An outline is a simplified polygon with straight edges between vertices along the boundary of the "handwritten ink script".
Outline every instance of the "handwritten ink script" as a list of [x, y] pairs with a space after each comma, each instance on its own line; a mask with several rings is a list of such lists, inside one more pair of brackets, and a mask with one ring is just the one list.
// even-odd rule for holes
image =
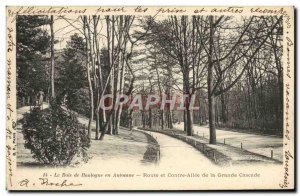
[[[197, 7], [190, 9], [178, 7], [160, 7], [156, 8], [139, 6], [135, 7], [102, 7], [92, 8], [68, 7], [40, 7], [30, 6], [26, 7], [22, 6], [12, 9], [8, 9], [8, 15], [11, 19], [11, 22], [15, 22], [17, 15], [63, 15], [72, 14], [79, 15], [88, 14], [92, 15], [107, 14], [123, 14], [128, 13], [129, 15], [134, 14], [151, 14], [155, 16], [162, 14], [164, 15], [169, 14], [208, 14], [212, 13], [235, 14], [242, 14], [246, 10], [253, 14], [260, 14], [281, 15], [288, 16], [287, 12], [282, 7], [274, 8], [253, 8], [237, 7], [213, 8]], [[287, 17], [287, 21], [291, 20]]]
[[[290, 109], [293, 108], [293, 103], [291, 103], [291, 99], [293, 95], [291, 92], [292, 91], [290, 82], [288, 79], [285, 83], [285, 130], [284, 137], [286, 140], [285, 145], [286, 147], [288, 143], [291, 139], [291, 137], [293, 125], [290, 125], [290, 116], [291, 114]], [[285, 158], [284, 164], [284, 168], [283, 183], [282, 183], [278, 185], [282, 188], [287, 188], [290, 183], [289, 181], [289, 177], [291, 172], [290, 169], [290, 161], [294, 159], [293, 156], [290, 151], [286, 150], [284, 156], [284, 160]], [[287, 53], [286, 56], [286, 69], [285, 74], [289, 79], [293, 80], [292, 71], [292, 67], [293, 63], [291, 59], [293, 54], [291, 52], [294, 46], [294, 44], [290, 37], [286, 36], [287, 45], [286, 48]], [[288, 16], [287, 16], [285, 21], [287, 26], [287, 30], [286, 33], [287, 35], [290, 33], [288, 29], [291, 27], [290, 21], [290, 17]]]
[[14, 33], [14, 29], [8, 26], [7, 31], [7, 51], [8, 55], [7, 64], [7, 68], [6, 89], [6, 97], [7, 101], [6, 108], [6, 117], [7, 121], [6, 130], [6, 138], [11, 142], [7, 142], [6, 149], [7, 170], [7, 174], [8, 182], [13, 187], [12, 178], [14, 175], [13, 167], [15, 163], [14, 159], [16, 148], [16, 134], [15, 136], [16, 126], [15, 119], [13, 119], [13, 115], [15, 110], [13, 106], [11, 104], [10, 100], [12, 97], [11, 92], [13, 87], [12, 84], [12, 80], [14, 80], [14, 75], [12, 72], [12, 66], [14, 66], [12, 63], [12, 59], [9, 55], [14, 53], [15, 48]]
[[278, 185], [282, 188], [287, 188], [290, 183], [289, 184], [289, 180], [288, 177], [290, 176], [289, 163], [291, 159], [295, 159], [294, 158], [291, 154], [290, 151], [285, 151], [284, 158], [285, 156], [284, 169], [284, 176], [283, 183], [282, 183]]
[[[47, 186], [62, 187], [78, 186], [82, 186], [82, 184], [81, 183], [77, 183], [69, 182], [69, 181], [65, 179], [63, 180], [58, 181], [60, 182], [55, 181], [51, 181], [47, 178], [41, 178], [37, 179], [39, 180], [39, 185], [43, 186]], [[21, 180], [19, 183], [20, 186], [27, 187], [31, 184], [30, 183], [29, 179], [23, 179], [25, 180]], [[32, 186], [34, 186], [37, 184], [33, 183], [32, 182]]]

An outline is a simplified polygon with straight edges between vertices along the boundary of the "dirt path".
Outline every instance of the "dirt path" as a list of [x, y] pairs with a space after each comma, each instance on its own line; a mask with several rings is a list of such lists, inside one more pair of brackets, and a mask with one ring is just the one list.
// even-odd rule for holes
[[[243, 133], [237, 132], [218, 129], [216, 130], [217, 134], [217, 142], [224, 143], [224, 138], [226, 144], [232, 146], [236, 147], [240, 147], [242, 142], [243, 149], [247, 150], [251, 152], [270, 157], [271, 153], [271, 150], [273, 150], [273, 158], [277, 160], [282, 161], [283, 159], [283, 139], [278, 137], [272, 136], [267, 136], [247, 133]], [[209, 128], [206, 126], [198, 126], [194, 125], [194, 134], [198, 133], [199, 137], [204, 135], [205, 138], [209, 138]], [[179, 124], [175, 124], [174, 127], [175, 128], [179, 130], [183, 130], [183, 123]]]
[[159, 165], [159, 167], [165, 168], [176, 169], [180, 170], [181, 169], [186, 169], [191, 168], [191, 164], [192, 165], [197, 167], [198, 166], [202, 168], [210, 168], [214, 167], [214, 165], [211, 161], [198, 151], [190, 145], [184, 142], [166, 135], [159, 133], [150, 132], [146, 131], [147, 133], [151, 133], [151, 134], [158, 142], [160, 146], [161, 154]]

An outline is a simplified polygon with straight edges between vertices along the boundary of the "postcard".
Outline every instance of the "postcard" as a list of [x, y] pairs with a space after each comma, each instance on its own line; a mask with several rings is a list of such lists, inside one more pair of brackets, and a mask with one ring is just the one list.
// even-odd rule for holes
[[84, 191], [117, 191], [232, 190], [295, 190], [295, 127], [294, 118], [295, 92], [294, 53], [295, 49], [294, 28], [294, 7], [243, 7], [239, 6], [225, 7], [193, 7], [117, 6], [113, 7], [31, 6], [6, 6], [6, 47], [7, 51], [6, 64], [6, 98], [6, 184], [9, 191], [55, 190]]

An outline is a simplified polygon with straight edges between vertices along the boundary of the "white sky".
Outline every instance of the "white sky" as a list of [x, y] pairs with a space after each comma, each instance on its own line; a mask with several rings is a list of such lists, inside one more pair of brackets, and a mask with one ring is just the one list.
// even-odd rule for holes
[[[60, 50], [66, 47], [67, 41], [71, 40], [70, 39], [70, 36], [76, 33], [83, 37], [83, 27], [82, 22], [80, 18], [81, 17], [77, 15], [75, 16], [68, 16], [64, 19], [60, 17], [55, 16], [54, 19], [54, 35], [56, 40], [59, 42], [55, 44], [55, 48], [56, 50]], [[100, 18], [100, 20], [98, 26], [98, 31], [99, 31], [101, 35], [99, 40], [98, 41], [100, 45], [100, 48], [105, 47], [106, 47], [106, 22], [103, 14]], [[140, 75], [144, 75], [145, 77], [144, 82], [148, 84], [148, 79], [147, 79], [150, 74], [149, 70], [146, 67], [148, 66], [146, 61], [143, 61], [138, 64], [133, 65], [133, 69], [141, 69], [143, 66], [144, 68], [135, 74]], [[233, 25], [237, 24], [235, 23], [241, 21], [241, 17], [237, 17], [229, 22]], [[136, 51], [141, 50], [145, 48], [143, 45], [133, 47]], [[178, 78], [178, 83], [182, 83], [182, 76], [180, 75], [176, 75], [176, 78]], [[48, 24], [47, 26], [42, 27], [46, 29], [47, 29], [50, 34], [50, 28]], [[137, 57], [136, 56], [134, 60], [141, 58], [142, 58], [146, 55], [141, 55]], [[156, 18], [156, 20], [160, 20], [166, 17], [158, 17], [160, 18]], [[179, 88], [178, 87], [182, 88], [182, 84], [177, 87], [173, 87], [175, 88]], [[134, 24], [138, 23], [136, 19], [135, 18]], [[152, 75], [156, 78], [156, 74]], [[134, 28], [133, 26], [132, 29]]]

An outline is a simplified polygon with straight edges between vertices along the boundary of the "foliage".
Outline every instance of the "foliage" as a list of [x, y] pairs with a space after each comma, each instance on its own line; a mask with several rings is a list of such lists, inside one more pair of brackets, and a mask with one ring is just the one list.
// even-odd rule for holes
[[77, 34], [75, 34], [70, 37], [70, 41], [67, 42], [67, 45], [62, 54], [58, 62], [57, 71], [57, 78], [56, 82], [57, 90], [57, 100], [62, 103], [64, 96], [66, 99], [66, 104], [68, 108], [72, 110], [80, 113], [86, 115], [88, 114], [89, 100], [87, 89], [86, 66], [84, 54], [84, 50], [85, 44], [82, 37]]
[[89, 97], [89, 93], [87, 88], [80, 88], [70, 96], [68, 98], [66, 104], [67, 105], [69, 109], [85, 116], [88, 116], [89, 114], [89, 106], [90, 102]]
[[[216, 139], [215, 125], [221, 127], [243, 129], [250, 129], [259, 133], [282, 135], [283, 119], [283, 96], [282, 51], [282, 17], [272, 16], [259, 17], [255, 16], [238, 18], [229, 16], [170, 16], [160, 20], [146, 20], [144, 30], [150, 25], [152, 27], [149, 34], [144, 39], [145, 43], [154, 60], [154, 64], [159, 70], [163, 70], [163, 64], [168, 65], [162, 59], [173, 59], [172, 75], [177, 66], [181, 69], [182, 91], [201, 94], [198, 105], [202, 109], [193, 112], [194, 122], [202, 124], [210, 122], [210, 143], [215, 143]], [[159, 72], [161, 85], [166, 89], [168, 82], [164, 82], [163, 71]], [[186, 126], [192, 123], [187, 116], [184, 120]], [[193, 127], [185, 127], [188, 135]], [[179, 86], [177, 80], [175, 86]]]
[[17, 50], [17, 90], [18, 98], [24, 98], [30, 96], [34, 96], [37, 92], [41, 90], [47, 92], [49, 82], [48, 78], [48, 64], [46, 56], [50, 46], [50, 37], [46, 29], [43, 29], [43, 26], [49, 24], [49, 20], [47, 16], [30, 16], [20, 15], [17, 19], [17, 25], [16, 23], [17, 31], [17, 42], [16, 46]]
[[56, 105], [53, 103], [51, 109], [42, 110], [38, 107], [33, 108], [31, 112], [25, 115], [23, 126], [23, 133], [25, 141], [25, 147], [30, 150], [34, 155], [33, 157], [43, 164], [48, 164], [58, 166], [69, 165], [75, 156], [76, 155], [85, 159], [87, 158], [86, 151], [90, 145], [90, 141], [88, 138], [84, 128], [79, 123], [75, 114]]

